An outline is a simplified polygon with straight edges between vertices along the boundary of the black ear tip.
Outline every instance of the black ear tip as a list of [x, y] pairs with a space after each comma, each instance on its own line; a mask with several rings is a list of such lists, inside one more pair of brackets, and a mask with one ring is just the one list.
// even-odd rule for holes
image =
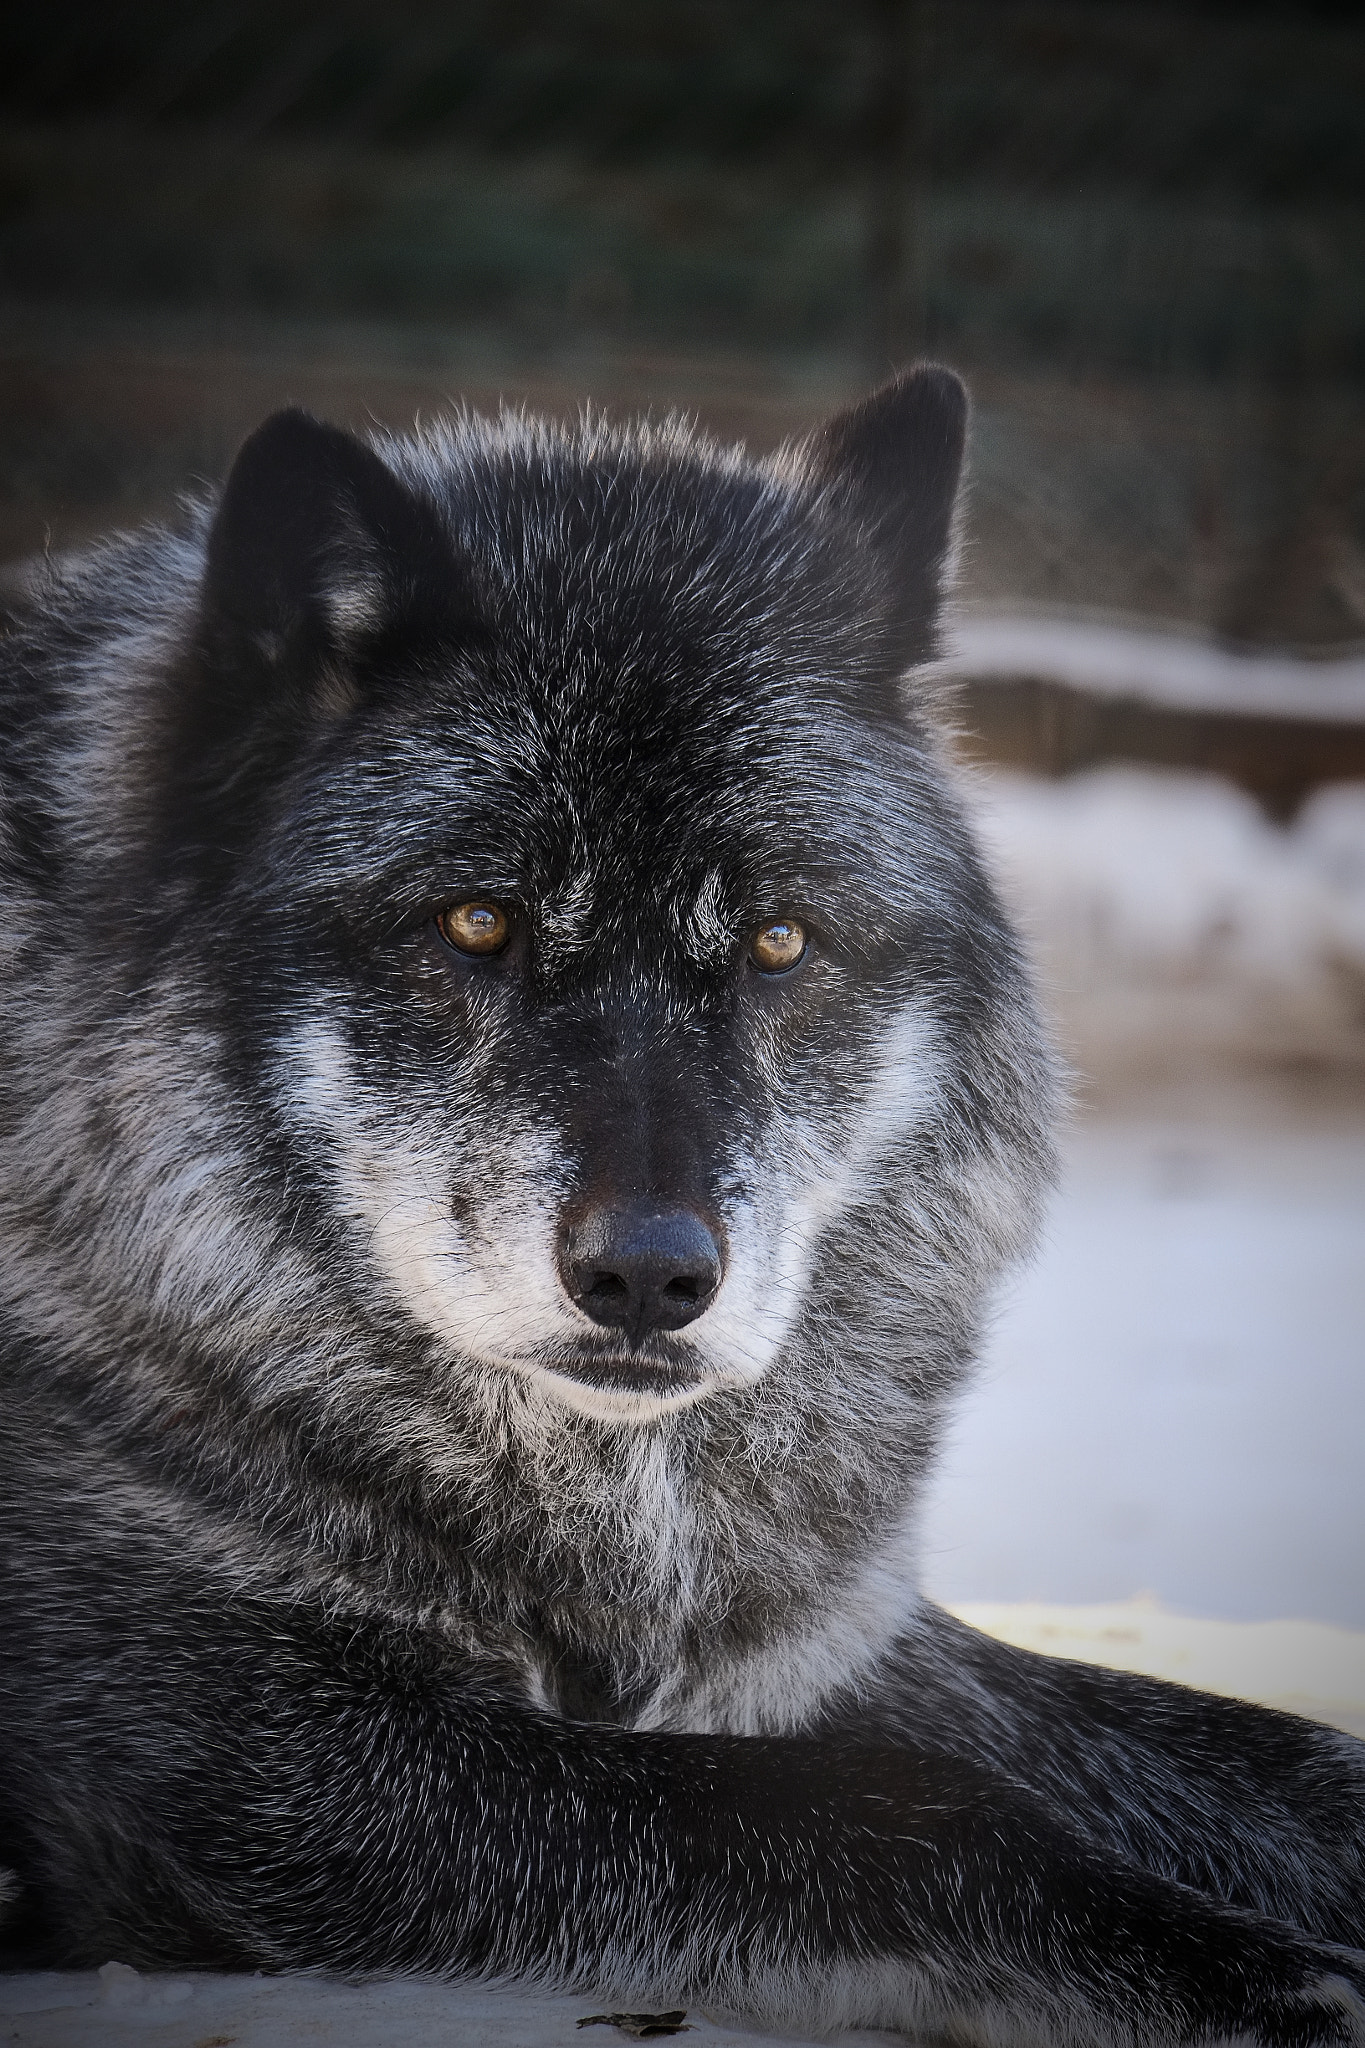
[[287, 407], [272, 414], [243, 441], [232, 466], [230, 486], [263, 473], [282, 478], [301, 471], [315, 472], [319, 465], [335, 461], [340, 451], [351, 445], [351, 437], [342, 430], [326, 424], [301, 407]]
[[916, 472], [923, 479], [940, 476], [947, 491], [954, 489], [965, 446], [969, 403], [964, 383], [950, 368], [925, 361], [909, 367], [826, 423], [814, 438], [811, 451], [816, 472], [867, 487], [890, 489]]
[[922, 362], [909, 367], [831, 419], [811, 437], [804, 451], [805, 474], [838, 521], [851, 521], [859, 546], [869, 546], [887, 578], [887, 611], [898, 634], [898, 653], [907, 661], [923, 659], [931, 650], [943, 568], [949, 557], [969, 412], [967, 389], [956, 373], [936, 363]]
[[935, 445], [945, 454], [960, 454], [965, 443], [969, 406], [968, 393], [962, 379], [951, 369], [933, 362], [921, 362], [901, 372], [869, 396], [861, 408], [870, 428], [875, 424], [899, 439], [913, 439], [926, 453]]
[[969, 409], [969, 396], [963, 380], [951, 368], [932, 362], [923, 362], [913, 366], [896, 380], [906, 398], [923, 414], [936, 415], [945, 429], [961, 437], [965, 432]]
[[301, 406], [289, 406], [280, 409], [268, 416], [249, 436], [245, 445], [251, 445], [257, 442], [303, 440], [319, 432], [331, 432], [310, 412]]
[[899, 373], [896, 380], [907, 386], [913, 385], [948, 408], [965, 413], [968, 401], [967, 388], [958, 373], [946, 365], [923, 359]]

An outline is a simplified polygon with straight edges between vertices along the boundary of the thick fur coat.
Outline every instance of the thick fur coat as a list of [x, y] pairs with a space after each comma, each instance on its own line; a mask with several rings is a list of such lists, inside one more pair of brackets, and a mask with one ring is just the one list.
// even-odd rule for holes
[[1005, 2040], [1365, 2042], [1365, 1762], [1360, 1744], [1286, 1717], [1007, 1651], [935, 1612], [915, 1586], [916, 1509], [946, 1402], [972, 1359], [993, 1280], [1027, 1248], [1049, 1174], [1053, 1083], [1023, 965], [964, 826], [928, 681], [967, 413], [956, 379], [921, 367], [766, 464], [680, 428], [465, 419], [373, 445], [286, 413], [247, 442], [219, 501], [40, 573], [3, 646], [0, 1411], [0, 1859], [17, 1873], [12, 1952], [28, 1959], [521, 1972], [675, 2003], [696, 1997], [806, 2028], [852, 2021]]

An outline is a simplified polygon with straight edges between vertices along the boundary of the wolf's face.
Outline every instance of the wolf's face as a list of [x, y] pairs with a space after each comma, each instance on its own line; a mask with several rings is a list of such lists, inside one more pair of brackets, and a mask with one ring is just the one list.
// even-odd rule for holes
[[889, 1275], [865, 1243], [871, 1211], [926, 1194], [906, 1184], [914, 1135], [963, 1112], [965, 1047], [989, 1017], [1008, 950], [927, 732], [898, 694], [900, 672], [929, 655], [964, 428], [961, 389], [946, 373], [919, 372], [766, 469], [672, 433], [462, 427], [376, 453], [299, 415], [280, 415], [246, 445], [212, 528], [190, 683], [181, 682], [168, 813], [174, 869], [197, 877], [185, 928], [210, 928], [209, 971], [269, 1019], [272, 1111], [355, 1287], [376, 1288], [455, 1356], [536, 1379], [563, 1402], [604, 1419], [642, 1419], [761, 1378], [803, 1317], [876, 1310]]
[[[140, 1402], [271, 1416], [369, 1481], [388, 1456], [450, 1488], [474, 1451], [656, 1439], [627, 1426], [675, 1417], [673, 1478], [839, 1448], [856, 1463], [884, 1442], [889, 1505], [971, 1346], [984, 1282], [1027, 1236], [1045, 1141], [1046, 1087], [1025, 979], [958, 812], [930, 715], [903, 678], [931, 654], [964, 428], [962, 388], [945, 372], [917, 371], [767, 465], [676, 430], [468, 421], [374, 449], [298, 414], [279, 415], [246, 444], [219, 503], [191, 533], [124, 541], [56, 588], [33, 657], [60, 663], [12, 703], [50, 790], [19, 891], [27, 952], [8, 996], [16, 1170], [1, 1198], [7, 1295], [74, 1358], [122, 1347]], [[850, 1527], [873, 1511], [830, 1466], [828, 1515]], [[606, 1513], [612, 1484], [594, 1449], [593, 1514]], [[535, 1496], [563, 1509], [562, 1474]]]
[[917, 833], [913, 810], [889, 792], [906, 779], [905, 748], [856, 717], [757, 674], [762, 651], [722, 650], [712, 642], [670, 686], [651, 649], [601, 660], [552, 647], [467, 658], [466, 697], [445, 666], [355, 736], [340, 791], [332, 763], [290, 811], [284, 866], [307, 876], [312, 929], [290, 922], [281, 960], [308, 992], [290, 1000], [279, 1106], [310, 1154], [327, 1158], [339, 1201], [393, 1296], [458, 1354], [538, 1376], [562, 1399], [596, 1414], [638, 1417], [762, 1375], [809, 1297], [822, 1253], [842, 1265], [820, 1279], [840, 1293], [871, 1285], [866, 1260], [826, 1249], [831, 1227], [896, 1174], [909, 1134], [931, 1111], [946, 1077], [939, 1003], [951, 966], [950, 909], [932, 863], [904, 858]]
[[963, 1026], [989, 1002], [1002, 936], [924, 729], [898, 699], [897, 674], [929, 653], [963, 432], [961, 389], [943, 373], [920, 373], [834, 425], [808, 450], [767, 471], [675, 436], [467, 428], [376, 454], [295, 414], [270, 423], [244, 450], [213, 529], [172, 830], [197, 850], [219, 972], [269, 988], [275, 1111], [361, 1270], [455, 1355], [537, 1378], [567, 1404], [607, 1418], [640, 1418], [761, 1377], [803, 1316], [887, 1285], [860, 1242], [859, 1212], [896, 1200], [912, 1137], [961, 1095]]

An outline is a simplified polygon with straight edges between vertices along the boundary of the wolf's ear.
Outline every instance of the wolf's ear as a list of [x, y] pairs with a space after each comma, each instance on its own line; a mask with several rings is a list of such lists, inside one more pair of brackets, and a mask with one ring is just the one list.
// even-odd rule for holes
[[269, 679], [296, 692], [324, 659], [345, 659], [400, 624], [436, 623], [442, 612], [463, 610], [461, 583], [450, 543], [433, 509], [407, 488], [369, 446], [296, 408], [272, 415], [244, 444], [230, 473], [210, 534], [201, 606], [201, 646], [217, 674], [240, 685]]
[[907, 663], [928, 653], [953, 531], [953, 518], [966, 438], [968, 403], [966, 389], [954, 372], [934, 364], [919, 364], [904, 372], [860, 402], [834, 416], [809, 439], [802, 453], [808, 478], [830, 490], [883, 558], [904, 658]]

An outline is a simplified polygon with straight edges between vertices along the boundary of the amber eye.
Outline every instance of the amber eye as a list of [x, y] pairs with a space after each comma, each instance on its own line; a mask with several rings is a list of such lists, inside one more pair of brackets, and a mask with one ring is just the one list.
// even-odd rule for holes
[[473, 901], [450, 906], [438, 914], [437, 923], [443, 936], [460, 951], [472, 955], [492, 955], [502, 950], [509, 938], [509, 923], [506, 914], [498, 907], [488, 903]]
[[777, 920], [762, 928], [751, 941], [750, 957], [759, 970], [767, 974], [782, 973], [796, 966], [805, 954], [807, 942], [804, 928], [792, 920]]

